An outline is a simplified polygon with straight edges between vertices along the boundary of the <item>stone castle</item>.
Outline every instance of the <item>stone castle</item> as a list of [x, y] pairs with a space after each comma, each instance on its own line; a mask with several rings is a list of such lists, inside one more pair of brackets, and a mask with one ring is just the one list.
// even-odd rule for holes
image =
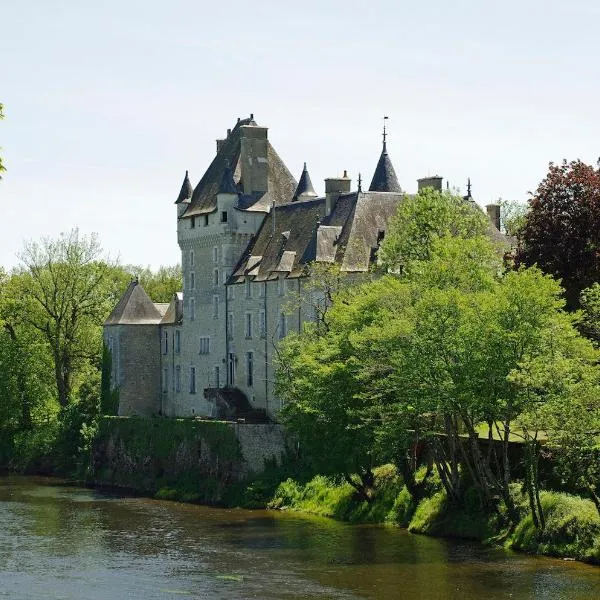
[[[183, 292], [175, 294], [170, 304], [154, 304], [136, 281], [132, 282], [105, 323], [104, 340], [112, 355], [111, 386], [119, 389], [119, 415], [202, 416], [220, 418], [274, 418], [282, 405], [274, 393], [274, 359], [277, 341], [292, 331], [300, 331], [305, 321], [316, 319], [314, 307], [324, 300], [309, 285], [308, 267], [313, 263], [337, 264], [344, 273], [367, 273], [375, 260], [389, 221], [404, 196], [386, 148], [385, 129], [383, 147], [368, 191], [363, 191], [360, 179], [354, 192], [348, 175], [325, 179], [325, 196], [316, 195], [305, 164], [298, 183], [268, 141], [267, 128], [256, 124], [252, 114], [229, 130], [225, 139], [217, 140], [217, 154], [194, 189], [187, 173], [176, 201], [177, 232], [183, 275]], [[488, 206], [492, 235], [499, 235], [499, 208], [492, 204]], [[437, 176], [418, 180], [419, 189], [426, 186], [442, 189], [442, 178]], [[290, 312], [290, 299], [308, 295], [314, 296]], [[471, 201], [470, 188], [466, 200]]]

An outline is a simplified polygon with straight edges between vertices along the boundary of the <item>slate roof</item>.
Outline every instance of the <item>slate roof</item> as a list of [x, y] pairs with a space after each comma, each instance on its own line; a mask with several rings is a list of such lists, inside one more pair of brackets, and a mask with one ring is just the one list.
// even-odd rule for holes
[[380, 231], [385, 231], [390, 218], [395, 214], [404, 195], [399, 193], [352, 192], [340, 196], [329, 216], [325, 218], [325, 198], [317, 198], [278, 206], [265, 217], [262, 225], [236, 267], [228, 283], [241, 283], [248, 275], [259, 281], [276, 278], [280, 274], [293, 278], [306, 275], [305, 266], [314, 261], [338, 262], [345, 272], [363, 272], [369, 270], [372, 249], [377, 247]]
[[297, 187], [292, 200], [295, 201], [309, 198], [313, 198], [317, 197], [317, 193], [315, 191], [309, 174], [307, 168], [306, 161]]
[[153, 303], [137, 280], [133, 280], [108, 318], [103, 325], [119, 325], [123, 324], [132, 325], [140, 325], [159, 324], [163, 316], [160, 309]]
[[[252, 119], [243, 119], [238, 122], [225, 139], [215, 157], [195, 188], [189, 205], [181, 218], [214, 212], [217, 208], [216, 196], [220, 188], [227, 162], [228, 161], [232, 172], [235, 185], [239, 186], [241, 175], [241, 163], [240, 159], [241, 145], [241, 129], [243, 125], [257, 126], [256, 122]], [[268, 141], [267, 142], [267, 157], [269, 169], [268, 176], [268, 191], [255, 193], [251, 195], [239, 194], [238, 207], [244, 210], [268, 212], [272, 204], [279, 205], [290, 201], [293, 196], [296, 186], [296, 181]]]
[[182, 322], [183, 314], [183, 292], [176, 292], [173, 297], [170, 303], [169, 303], [161, 321], [161, 325], [168, 325], [179, 324]]
[[193, 189], [188, 175], [188, 171], [186, 169], [184, 180], [179, 194], [175, 204], [179, 204], [188, 200], [192, 197]]
[[386, 143], [384, 140], [382, 151], [369, 188], [369, 191], [385, 192], [392, 192], [401, 193], [402, 191], [393, 166], [387, 151]]
[[221, 193], [238, 194], [239, 191], [233, 178], [233, 174], [230, 166], [228, 160], [226, 162], [218, 192]]

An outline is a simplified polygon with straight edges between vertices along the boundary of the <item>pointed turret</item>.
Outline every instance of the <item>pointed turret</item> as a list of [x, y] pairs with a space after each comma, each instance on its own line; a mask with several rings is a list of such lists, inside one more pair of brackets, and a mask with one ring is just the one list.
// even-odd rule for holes
[[310, 176], [308, 172], [306, 162], [305, 162], [301, 176], [297, 187], [294, 195], [291, 201], [296, 201], [300, 199], [305, 199], [318, 197], [314, 189], [311, 180]]
[[218, 193], [238, 194], [238, 190], [235, 183], [229, 161], [226, 160], [225, 167], [219, 188]]
[[191, 198], [193, 193], [193, 189], [188, 175], [188, 171], [186, 169], [185, 177], [179, 194], [175, 204], [179, 204], [184, 202], [188, 202]]
[[382, 151], [369, 188], [369, 191], [381, 192], [403, 192], [397, 178], [394, 168], [388, 154], [385, 140], [384, 139]]

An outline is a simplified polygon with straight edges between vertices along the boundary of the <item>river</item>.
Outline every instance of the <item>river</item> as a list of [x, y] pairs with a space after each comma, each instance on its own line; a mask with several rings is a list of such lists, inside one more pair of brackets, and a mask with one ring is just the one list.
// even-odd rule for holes
[[552, 599], [587, 600], [600, 598], [600, 568], [546, 558], [536, 558], [466, 542], [448, 541], [412, 535], [403, 530], [373, 526], [352, 526], [329, 520], [276, 512], [219, 509], [110, 494], [59, 484], [53, 480], [10, 476], [0, 478], [0, 597], [12, 600], [55, 599], [94, 600], [199, 598], [204, 599], [354, 599], [358, 598], [457, 599]]

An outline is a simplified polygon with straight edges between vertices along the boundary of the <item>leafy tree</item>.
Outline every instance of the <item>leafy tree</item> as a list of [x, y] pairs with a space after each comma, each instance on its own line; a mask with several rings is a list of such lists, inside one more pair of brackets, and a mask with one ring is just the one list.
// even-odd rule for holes
[[48, 345], [52, 357], [58, 402], [63, 407], [68, 405], [77, 371], [90, 361], [99, 362], [101, 325], [110, 308], [107, 302], [111, 295], [106, 292], [111, 283], [111, 267], [101, 259], [101, 250], [96, 236], [81, 236], [76, 229], [60, 236], [57, 240], [44, 239], [39, 242], [28, 242], [20, 256], [25, 268], [20, 274], [23, 308], [21, 318], [37, 331]]
[[518, 238], [523, 227], [524, 227], [529, 206], [525, 203], [516, 201], [503, 200], [501, 198], [498, 202], [500, 206], [501, 224], [501, 231], [507, 235]]
[[382, 243], [380, 257], [384, 267], [395, 272], [401, 271], [406, 272], [411, 262], [426, 260], [430, 257], [433, 242], [439, 238], [449, 236], [468, 238], [484, 235], [489, 226], [488, 219], [478, 207], [451, 193], [437, 191], [431, 188], [424, 188], [415, 196], [407, 196], [400, 205], [397, 214], [391, 221], [388, 233]]
[[517, 265], [531, 266], [537, 264], [543, 271], [560, 279], [564, 288], [568, 308], [573, 309], [579, 307], [579, 297], [582, 290], [600, 280], [600, 169], [577, 160], [569, 163], [565, 161], [559, 165], [550, 164], [549, 171], [529, 202], [529, 211], [520, 236], [521, 244], [516, 257]]

